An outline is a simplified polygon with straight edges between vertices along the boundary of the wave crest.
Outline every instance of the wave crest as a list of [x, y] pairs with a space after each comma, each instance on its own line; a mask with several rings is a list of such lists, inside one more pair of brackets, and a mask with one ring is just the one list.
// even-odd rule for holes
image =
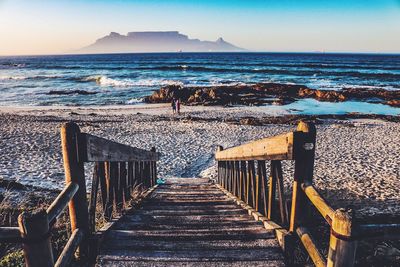
[[28, 78], [24, 76], [0, 76], [0, 80], [24, 80]]
[[84, 82], [95, 82], [99, 85], [101, 86], [120, 87], [128, 87], [133, 86], [146, 87], [153, 86], [178, 85], [182, 85], [184, 84], [180, 81], [164, 79], [141, 79], [137, 80], [125, 79], [118, 79], [110, 78], [106, 76], [102, 75], [97, 75], [99, 76], [91, 76], [78, 79], [79, 81]]

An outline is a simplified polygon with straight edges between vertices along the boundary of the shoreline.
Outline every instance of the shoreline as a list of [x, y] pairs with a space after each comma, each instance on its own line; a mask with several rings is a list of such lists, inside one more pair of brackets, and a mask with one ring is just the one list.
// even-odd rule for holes
[[[399, 116], [394, 116], [397, 122], [392, 122], [382, 117], [371, 115], [360, 118], [359, 114], [347, 116], [301, 116], [285, 115], [277, 116], [265, 112], [257, 107], [183, 107], [183, 115], [172, 116], [168, 103], [143, 106], [115, 107], [36, 107], [0, 108], [0, 125], [3, 129], [0, 133], [0, 180], [11, 180], [29, 186], [35, 186], [33, 190], [57, 190], [63, 186], [64, 179], [60, 147], [59, 129], [62, 122], [76, 121], [83, 131], [122, 143], [149, 150], [154, 145], [162, 155], [159, 165], [159, 177], [214, 177], [216, 172], [213, 155], [217, 145], [221, 145], [226, 148], [273, 135], [295, 130], [297, 121], [304, 118], [315, 121], [317, 125], [317, 152], [314, 184], [328, 200], [354, 202], [359, 206], [362, 214], [378, 214], [383, 212], [400, 214], [400, 206], [398, 162], [400, 151], [399, 146], [387, 146], [388, 143], [395, 144], [400, 142], [400, 131]], [[293, 178], [293, 166], [287, 161], [285, 169], [285, 186], [289, 191]], [[89, 169], [86, 177], [91, 177]], [[29, 189], [24, 192], [29, 195]], [[18, 200], [18, 196], [12, 197]]]
[[[169, 103], [143, 103], [134, 105], [101, 105], [79, 106], [0, 106], [0, 114], [32, 115], [43, 116], [49, 116], [53, 115], [57, 116], [68, 115], [98, 115], [124, 115], [143, 114], [160, 116], [167, 115], [172, 115], [171, 107]], [[240, 117], [252, 116], [253, 117], [261, 117], [265, 116], [274, 117], [292, 116], [305, 117], [327, 117], [362, 118], [390, 117], [393, 118], [400, 118], [400, 108], [399, 114], [393, 115], [356, 112], [326, 113], [304, 114], [296, 112], [298, 110], [288, 109], [283, 105], [247, 106], [235, 105], [237, 106], [218, 106], [186, 105], [182, 105], [182, 109], [181, 116], [193, 115], [208, 115], [214, 112], [218, 114], [220, 113], [233, 114]]]

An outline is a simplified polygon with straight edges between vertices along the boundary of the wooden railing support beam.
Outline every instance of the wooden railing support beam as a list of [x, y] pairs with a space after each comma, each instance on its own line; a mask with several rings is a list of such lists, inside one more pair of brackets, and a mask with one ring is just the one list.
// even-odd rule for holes
[[301, 184], [305, 182], [312, 183], [314, 165], [316, 134], [316, 129], [314, 124], [310, 123], [300, 122], [297, 127], [297, 131], [294, 137], [294, 146], [295, 164], [291, 211], [289, 231], [294, 232], [299, 224], [304, 223], [308, 213], [306, 197], [301, 188]]
[[25, 260], [25, 266], [30, 267], [53, 267], [54, 263], [54, 260], [51, 242], [48, 215], [45, 210], [41, 210], [33, 213], [24, 212], [18, 216], [18, 223], [21, 236], [23, 239], [23, 248]]
[[357, 241], [352, 239], [353, 229], [353, 220], [354, 216], [352, 210], [339, 209], [334, 212], [333, 217], [332, 224], [329, 247], [328, 260], [327, 267], [350, 267], [354, 266], [357, 245]]
[[66, 184], [73, 183], [78, 184], [79, 188], [75, 195], [69, 203], [69, 211], [71, 226], [71, 230], [74, 231], [79, 228], [83, 231], [85, 236], [80, 244], [77, 255], [82, 258], [88, 256], [88, 249], [87, 236], [89, 233], [89, 221], [88, 206], [86, 194], [86, 185], [84, 173], [84, 163], [80, 149], [86, 145], [82, 143], [81, 133], [77, 124], [71, 122], [63, 125], [61, 129], [61, 140]]

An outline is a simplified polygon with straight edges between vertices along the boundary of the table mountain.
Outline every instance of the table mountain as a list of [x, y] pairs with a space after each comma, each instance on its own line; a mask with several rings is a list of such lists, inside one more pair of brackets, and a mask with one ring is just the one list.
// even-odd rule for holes
[[95, 43], [83, 48], [78, 51], [80, 53], [111, 53], [144, 52], [225, 52], [235, 52], [244, 51], [246, 50], [227, 42], [221, 38], [215, 41], [202, 41], [198, 39], [191, 39], [186, 35], [182, 34], [177, 31], [156, 31], [152, 32], [130, 32], [126, 35], [122, 35], [113, 31], [108, 35], [97, 40]]

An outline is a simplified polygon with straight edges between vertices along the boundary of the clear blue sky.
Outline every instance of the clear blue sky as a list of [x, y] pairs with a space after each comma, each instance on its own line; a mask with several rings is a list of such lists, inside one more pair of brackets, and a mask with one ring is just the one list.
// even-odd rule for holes
[[171, 1], [149, 0], [136, 1], [76, 0], [0, 0], [0, 55], [13, 54], [47, 54], [68, 52], [80, 48], [113, 31], [125, 34], [130, 31], [167, 30], [178, 30], [194, 38], [205, 40], [215, 40], [220, 37], [239, 46], [256, 51], [319, 51], [344, 52], [400, 52], [400, 0], [328, 0], [233, 0]]

